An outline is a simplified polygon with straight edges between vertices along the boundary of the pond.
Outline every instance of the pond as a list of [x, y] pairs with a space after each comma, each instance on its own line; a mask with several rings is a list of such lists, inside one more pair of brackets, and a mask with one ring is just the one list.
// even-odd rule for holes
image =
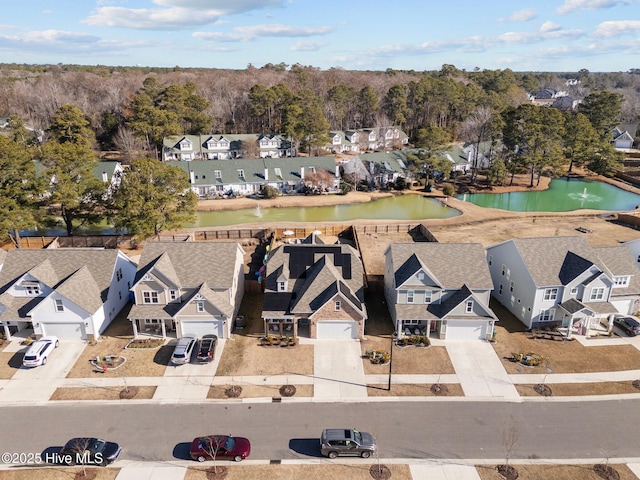
[[405, 194], [374, 200], [370, 202], [339, 205], [311, 207], [266, 208], [258, 207], [251, 209], [225, 211], [197, 212], [197, 222], [187, 227], [223, 226], [250, 223], [297, 222], [308, 223], [331, 222], [346, 222], [359, 219], [392, 220], [417, 220], [435, 218], [441, 219], [461, 215], [459, 211], [443, 204], [435, 199], [412, 194]]
[[582, 209], [587, 209], [613, 211], [623, 211], [634, 210], [640, 203], [640, 195], [626, 191], [608, 183], [575, 179], [563, 178], [551, 180], [549, 189], [542, 191], [515, 192], [498, 194], [484, 193], [459, 195], [455, 198], [483, 207], [522, 212], [564, 212]]

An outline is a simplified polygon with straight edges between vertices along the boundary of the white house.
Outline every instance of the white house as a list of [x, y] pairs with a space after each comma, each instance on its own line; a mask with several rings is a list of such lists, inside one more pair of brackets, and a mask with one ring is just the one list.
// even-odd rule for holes
[[136, 264], [119, 250], [77, 249], [16, 250], [7, 253], [0, 275], [0, 324], [6, 336], [26, 328], [33, 328], [33, 334], [38, 338], [45, 335], [54, 335], [62, 338], [97, 339], [128, 301], [128, 292], [135, 275]]
[[631, 149], [633, 146], [634, 139], [632, 135], [628, 131], [624, 130], [624, 131], [617, 127], [615, 127], [612, 131], [614, 147], [617, 149]]
[[607, 324], [615, 313], [629, 314], [638, 311], [640, 294], [640, 273], [630, 249], [626, 245], [598, 247], [590, 247], [583, 236], [510, 239], [487, 248], [487, 258], [493, 282], [493, 296], [528, 328], [537, 328], [556, 325], [572, 326], [569, 332], [575, 331], [579, 333], [601, 322]]
[[481, 244], [463, 244], [426, 242], [422, 243], [391, 244], [385, 252], [384, 295], [398, 336], [421, 334], [443, 339], [487, 339], [491, 337], [497, 317], [489, 307], [490, 294], [493, 285], [485, 259], [485, 251]]
[[132, 289], [134, 304], [129, 313], [129, 319], [132, 323], [133, 333], [137, 337], [139, 333], [167, 337], [169, 333], [179, 337], [189, 334], [197, 335], [214, 334], [221, 338], [229, 338], [244, 292], [244, 251], [238, 242], [145, 242]]

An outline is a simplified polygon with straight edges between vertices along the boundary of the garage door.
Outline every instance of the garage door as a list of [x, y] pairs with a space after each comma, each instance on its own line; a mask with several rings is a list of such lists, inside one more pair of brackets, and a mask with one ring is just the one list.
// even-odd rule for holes
[[356, 321], [318, 321], [317, 324], [316, 338], [321, 339], [358, 339], [358, 325]]
[[612, 304], [618, 311], [619, 312], [624, 315], [628, 315], [632, 313], [632, 310], [633, 300], [627, 299], [623, 300], [612, 300], [611, 302]]
[[487, 327], [488, 323], [484, 321], [448, 321], [446, 328], [446, 340], [473, 339], [485, 339], [486, 337]]
[[200, 339], [203, 335], [210, 334], [214, 334], [223, 339], [223, 333], [221, 327], [222, 322], [218, 321], [181, 321], [181, 328], [183, 336], [190, 334], [198, 336]]
[[86, 335], [84, 325], [81, 323], [42, 323], [43, 332], [45, 336], [50, 335], [56, 336], [59, 338], [69, 338], [86, 340]]

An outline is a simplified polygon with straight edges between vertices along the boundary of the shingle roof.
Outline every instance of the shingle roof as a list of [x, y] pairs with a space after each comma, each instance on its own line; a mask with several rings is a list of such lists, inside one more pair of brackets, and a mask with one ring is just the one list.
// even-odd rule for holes
[[[164, 275], [175, 278], [177, 286], [195, 288], [205, 282], [213, 289], [221, 288], [226, 289], [231, 287], [238, 270], [236, 264], [237, 252], [240, 247], [238, 243], [231, 242], [146, 242], [143, 248], [134, 284], [138, 282], [150, 269], [156, 268]], [[156, 261], [163, 257], [162, 262]]]
[[[441, 286], [446, 289], [457, 289], [466, 284], [472, 289], [492, 289], [493, 285], [486, 259], [486, 255], [483, 245], [474, 243], [448, 243], [425, 242], [421, 243], [399, 243], [391, 244], [387, 253], [391, 258], [392, 271], [396, 272], [402, 268], [402, 278], [417, 272], [419, 263], [411, 261], [409, 266], [403, 266], [414, 254], [424, 266], [428, 267], [428, 271]], [[414, 267], [416, 268], [413, 272], [409, 273]]]

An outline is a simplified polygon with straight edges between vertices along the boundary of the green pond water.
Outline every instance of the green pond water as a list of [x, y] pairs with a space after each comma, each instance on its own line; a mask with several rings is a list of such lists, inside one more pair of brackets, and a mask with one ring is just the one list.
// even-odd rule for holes
[[612, 211], [621, 211], [634, 210], [640, 203], [640, 196], [604, 182], [592, 182], [583, 180], [562, 178], [551, 180], [549, 189], [543, 191], [515, 192], [499, 194], [492, 194], [488, 193], [459, 195], [455, 198], [483, 207], [522, 212], [563, 212], [581, 209], [588, 209]]
[[383, 198], [365, 203], [359, 203], [330, 206], [307, 207], [261, 208], [256, 200], [256, 208], [230, 211], [197, 212], [197, 222], [188, 227], [222, 226], [250, 223], [275, 222], [294, 222], [309, 223], [350, 221], [359, 219], [394, 220], [416, 220], [434, 218], [447, 218], [460, 215], [459, 211], [449, 207], [434, 199], [411, 194]]

